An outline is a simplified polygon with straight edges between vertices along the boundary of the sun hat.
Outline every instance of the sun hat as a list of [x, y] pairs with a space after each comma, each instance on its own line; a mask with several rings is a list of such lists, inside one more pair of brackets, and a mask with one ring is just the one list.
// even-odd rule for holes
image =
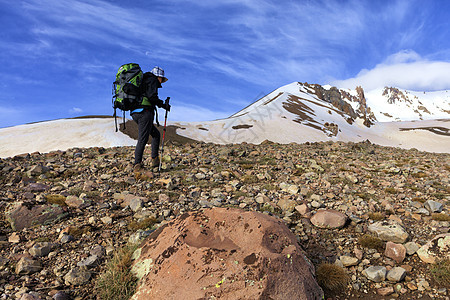
[[157, 66], [155, 66], [151, 71], [151, 73], [158, 77], [162, 77], [163, 79], [162, 83], [163, 82], [169, 81], [168, 80], [164, 75], [164, 70], [161, 68]]

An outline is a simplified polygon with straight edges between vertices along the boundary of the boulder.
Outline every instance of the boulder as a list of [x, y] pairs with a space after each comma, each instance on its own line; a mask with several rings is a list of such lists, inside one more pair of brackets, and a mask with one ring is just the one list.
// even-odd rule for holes
[[319, 210], [311, 219], [311, 223], [315, 226], [321, 228], [342, 228], [345, 224], [347, 220], [347, 216], [344, 214], [338, 211], [332, 210]]
[[42, 266], [40, 262], [27, 257], [22, 257], [18, 262], [15, 269], [15, 273], [19, 275], [30, 274], [37, 272], [39, 272], [42, 268]]
[[397, 244], [392, 242], [388, 242], [387, 241], [384, 255], [387, 257], [392, 259], [398, 263], [400, 263], [405, 259], [406, 255], [406, 248], [401, 244]]
[[381, 239], [385, 241], [390, 241], [396, 243], [405, 243], [409, 239], [409, 235], [402, 226], [392, 220], [387, 221], [382, 221], [371, 224], [368, 228], [369, 232], [375, 233]]
[[26, 203], [22, 202], [16, 202], [6, 213], [6, 218], [9, 222], [13, 230], [18, 231], [39, 224], [49, 224], [58, 221], [67, 216], [66, 211], [62, 207], [55, 205], [30, 205]]
[[132, 299], [278, 299], [322, 299], [323, 293], [314, 277], [314, 267], [306, 257], [295, 236], [280, 219], [257, 212], [248, 212], [234, 208], [214, 208], [200, 211], [186, 213], [166, 224], [148, 236], [141, 246], [134, 254], [135, 260], [131, 271], [139, 278], [138, 288]]
[[450, 259], [450, 232], [445, 234], [441, 234], [435, 237], [419, 249], [417, 252], [418, 255], [421, 260], [427, 263], [435, 263], [439, 259]]

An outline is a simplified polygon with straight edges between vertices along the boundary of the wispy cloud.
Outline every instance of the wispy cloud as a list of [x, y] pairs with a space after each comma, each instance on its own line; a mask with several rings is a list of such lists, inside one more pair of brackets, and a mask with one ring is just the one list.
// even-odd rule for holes
[[411, 50], [405, 50], [394, 54], [386, 58], [384, 62], [377, 65], [372, 69], [368, 70], [362, 70], [356, 77], [344, 80], [333, 81], [333, 84], [338, 86], [352, 89], [359, 85], [363, 86], [367, 90], [388, 86], [398, 87], [411, 90], [418, 90], [429, 91], [449, 89], [450, 85], [450, 62], [440, 61], [430, 61], [421, 57], [419, 54]]
[[72, 107], [74, 108], [70, 109], [69, 113], [73, 115], [74, 114], [79, 114], [83, 112], [83, 109], [82, 109], [78, 107]]

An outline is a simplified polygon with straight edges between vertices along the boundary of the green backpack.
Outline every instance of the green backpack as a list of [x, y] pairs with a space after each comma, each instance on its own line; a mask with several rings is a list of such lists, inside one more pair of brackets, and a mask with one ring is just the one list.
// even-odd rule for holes
[[139, 65], [135, 63], [129, 63], [121, 66], [118, 71], [116, 75], [116, 79], [113, 83], [113, 99], [112, 97], [114, 111], [114, 115], [116, 126], [116, 132], [118, 131], [117, 124], [116, 109], [119, 109], [123, 111], [124, 121], [124, 130], [125, 128], [125, 111], [129, 111], [135, 109], [142, 101], [141, 89], [140, 86], [142, 82], [143, 78], [143, 73]]

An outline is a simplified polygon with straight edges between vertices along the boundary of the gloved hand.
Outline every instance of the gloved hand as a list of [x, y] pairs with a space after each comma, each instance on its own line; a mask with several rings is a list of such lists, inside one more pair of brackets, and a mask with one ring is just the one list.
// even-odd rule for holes
[[170, 111], [171, 105], [168, 103], [164, 103], [166, 104], [163, 104], [162, 109], [163, 107], [166, 111]]

